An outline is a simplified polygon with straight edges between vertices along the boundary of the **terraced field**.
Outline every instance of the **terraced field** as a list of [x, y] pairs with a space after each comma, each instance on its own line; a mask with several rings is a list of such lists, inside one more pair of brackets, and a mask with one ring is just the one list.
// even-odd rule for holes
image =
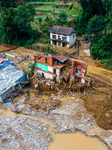
[[61, 2], [59, 2], [55, 1], [53, 5], [53, 2], [32, 2], [33, 6], [34, 5], [36, 12], [35, 20], [36, 21], [32, 22], [32, 27], [36, 29], [37, 28], [38, 30], [39, 26], [38, 28], [38, 22], [39, 24], [38, 18], [42, 18], [43, 22], [44, 20], [47, 16], [50, 17], [55, 20], [58, 16], [61, 11], [65, 11], [68, 17], [67, 20], [69, 21], [73, 20], [73, 19], [78, 13], [81, 9], [80, 5], [76, 2], [74, 2], [72, 9], [68, 9], [69, 7], [72, 3], [73, 2], [71, 2], [64, 4]]

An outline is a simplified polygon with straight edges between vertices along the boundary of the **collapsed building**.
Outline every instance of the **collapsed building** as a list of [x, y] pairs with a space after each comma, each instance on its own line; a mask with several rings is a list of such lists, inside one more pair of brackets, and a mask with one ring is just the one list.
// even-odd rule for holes
[[0, 101], [3, 102], [3, 100], [7, 99], [8, 95], [15, 91], [20, 90], [24, 84], [28, 83], [29, 78], [28, 75], [24, 75], [23, 72], [23, 71], [11, 64], [10, 65], [10, 61], [8, 60], [7, 60], [2, 64], [0, 66]]
[[79, 60], [78, 60], [64, 56], [60, 55], [55, 55], [51, 56], [51, 55], [40, 54], [36, 54], [35, 57], [36, 73], [37, 74], [39, 74], [46, 78], [51, 79], [56, 82], [59, 82], [59, 84], [62, 80], [69, 81], [75, 80], [76, 77], [80, 77], [81, 78], [81, 82], [85, 84], [86, 80], [86, 78], [87, 66], [88, 66], [86, 62]]

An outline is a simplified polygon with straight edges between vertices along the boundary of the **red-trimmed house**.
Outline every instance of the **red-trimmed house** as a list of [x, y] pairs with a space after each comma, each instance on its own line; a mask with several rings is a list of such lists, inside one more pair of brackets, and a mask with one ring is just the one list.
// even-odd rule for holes
[[76, 75], [81, 77], [82, 78], [83, 78], [86, 72], [85, 62], [73, 59], [65, 56], [59, 55], [49, 56], [40, 54], [36, 54], [35, 57], [36, 73], [36, 74], [40, 74], [44, 76], [46, 77], [44, 78], [54, 79], [54, 77], [56, 81], [60, 81], [60, 78], [63, 68], [69, 66], [69, 67], [73, 66], [72, 75], [74, 76]]

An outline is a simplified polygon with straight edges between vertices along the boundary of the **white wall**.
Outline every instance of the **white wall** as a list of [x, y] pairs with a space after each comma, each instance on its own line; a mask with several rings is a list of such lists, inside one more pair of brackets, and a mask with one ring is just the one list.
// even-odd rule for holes
[[[58, 39], [58, 36], [61, 36], [61, 41], [62, 39], [62, 37], [65, 35], [59, 34], [50, 33], [50, 39], [52, 39], [52, 35], [56, 35], [56, 39]], [[67, 36], [67, 40], [69, 43], [69, 36]]]
[[52, 39], [52, 33], [50, 33], [50, 39]]
[[59, 77], [59, 71], [60, 73], [59, 69], [56, 69], [56, 73]]
[[[53, 79], [53, 75], [49, 73], [43, 72], [45, 71], [37, 70], [36, 73], [37, 74], [43, 75], [41, 74], [44, 73], [45, 78]], [[56, 77], [56, 81], [60, 81], [60, 79], [57, 75]]]
[[[69, 38], [69, 44], [71, 44], [75, 43], [76, 39], [76, 34], [72, 34], [74, 35], [70, 35]], [[75, 36], [74, 38], [73, 40], [73, 36]]]
[[45, 71], [37, 70], [36, 73], [37, 74], [43, 75], [41, 74], [44, 73], [45, 78], [48, 78], [53, 79], [53, 75], [49, 73], [44, 72]]
[[53, 68], [49, 66], [48, 67], [48, 71], [53, 72]]
[[[71, 44], [75, 43], [76, 39], [76, 34], [72, 34], [74, 35], [69, 35], [71, 36], [67, 35], [67, 41], [70, 43], [66, 45], [68, 46], [66, 47], [69, 47], [69, 44]], [[50, 39], [52, 39], [52, 35], [56, 35], [56, 39], [58, 39], [58, 36], [61, 36], [61, 41], [62, 39], [62, 37], [65, 35], [60, 34], [56, 34], [50, 33]], [[62, 43], [59, 45], [62, 46]], [[74, 38], [73, 40], [73, 36], [75, 36]], [[53, 44], [52, 40], [51, 43], [52, 44]], [[58, 46], [58, 41], [57, 44]]]

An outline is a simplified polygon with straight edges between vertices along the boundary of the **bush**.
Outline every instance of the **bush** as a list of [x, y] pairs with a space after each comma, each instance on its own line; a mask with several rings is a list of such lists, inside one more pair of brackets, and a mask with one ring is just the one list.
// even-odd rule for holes
[[100, 63], [102, 63], [105, 67], [110, 69], [111, 71], [112, 69], [112, 59], [107, 59], [109, 60], [101, 60]]
[[34, 74], [33, 73], [35, 69], [35, 64], [30, 62], [29, 61], [28, 68], [30, 69], [29, 72], [30, 74]]
[[91, 55], [93, 55], [95, 59], [97, 58], [101, 60], [106, 59], [112, 59], [112, 49], [111, 45], [112, 41], [112, 36], [110, 33], [109, 35], [99, 36], [95, 37], [95, 40], [92, 41], [91, 50]]
[[39, 45], [38, 45], [35, 47], [39, 49]]
[[47, 44], [48, 42], [48, 38], [41, 38], [40, 41], [40, 43], [43, 43]]

